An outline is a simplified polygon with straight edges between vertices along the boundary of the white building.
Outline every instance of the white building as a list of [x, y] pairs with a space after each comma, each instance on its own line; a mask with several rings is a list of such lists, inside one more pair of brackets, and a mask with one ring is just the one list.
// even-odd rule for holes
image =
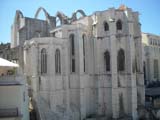
[[160, 69], [159, 71], [160, 65], [160, 36], [148, 33], [142, 33], [142, 42], [144, 50], [143, 53], [144, 69], [144, 78], [146, 82], [146, 84], [148, 84], [154, 81], [160, 81]]
[[[127, 115], [134, 119], [137, 119], [137, 109], [140, 105], [144, 105], [144, 87], [143, 70], [141, 36], [141, 30], [138, 16], [138, 12], [135, 12], [125, 6], [121, 6], [119, 9], [111, 8], [107, 10], [94, 12], [92, 15], [88, 16], [81, 10], [75, 11], [70, 19], [61, 12], [57, 12], [56, 16], [50, 16], [43, 7], [38, 10], [34, 18], [24, 17], [21, 11], [17, 11], [14, 23], [12, 27], [12, 47], [23, 46], [24, 44], [24, 72], [32, 82], [33, 94], [33, 100], [34, 100], [41, 119], [56, 119], [80, 120], [98, 116], [104, 116], [108, 118], [118, 118]], [[46, 16], [46, 20], [40, 20], [36, 18], [41, 10], [43, 10]], [[83, 15], [79, 18], [77, 18], [77, 12]], [[60, 21], [60, 26], [55, 22], [58, 18]]]

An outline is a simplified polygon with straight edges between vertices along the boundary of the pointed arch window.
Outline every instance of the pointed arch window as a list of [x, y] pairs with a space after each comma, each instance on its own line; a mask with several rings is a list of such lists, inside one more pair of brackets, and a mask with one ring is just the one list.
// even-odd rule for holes
[[109, 31], [109, 26], [107, 22], [104, 22], [104, 31]]
[[71, 54], [74, 55], [75, 53], [75, 45], [74, 41], [75, 43], [74, 38], [74, 34], [71, 34], [70, 36], [71, 48]]
[[41, 74], [43, 74], [47, 73], [47, 53], [45, 48], [44, 47], [41, 51]]
[[158, 61], [157, 59], [154, 59], [153, 63], [154, 61], [153, 65], [155, 66], [153, 66], [154, 70], [154, 77], [157, 81], [159, 77], [158, 72], [159, 74]]
[[118, 30], [122, 30], [122, 21], [120, 20], [118, 20], [116, 24], [117, 31]]
[[86, 49], [85, 45], [86, 41], [86, 35], [84, 34], [82, 35], [83, 43], [83, 62], [84, 72], [86, 72]]
[[58, 74], [62, 73], [61, 72], [61, 61], [60, 50], [58, 49], [56, 49], [55, 56], [55, 72]]
[[74, 34], [72, 34], [69, 36], [70, 42], [70, 49], [71, 61], [70, 60], [71, 66], [71, 72], [75, 72], [75, 39]]
[[110, 71], [110, 55], [109, 51], [106, 51], [104, 54], [105, 65], [105, 69], [106, 71]]
[[118, 51], [117, 62], [117, 67], [118, 71], [124, 71], [125, 69], [125, 54], [123, 49], [121, 49]]

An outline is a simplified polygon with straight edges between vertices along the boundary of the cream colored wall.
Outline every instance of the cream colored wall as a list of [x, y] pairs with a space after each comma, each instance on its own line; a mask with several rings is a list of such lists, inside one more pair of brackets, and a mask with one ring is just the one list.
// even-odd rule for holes
[[[25, 85], [9, 85], [7, 86], [0, 86], [0, 108], [18, 108], [18, 110], [19, 114], [23, 115], [21, 119], [20, 117], [20, 120], [29, 120], [29, 116], [28, 105], [29, 102], [28, 93], [27, 89]], [[25, 102], [24, 100], [25, 98]]]
[[5, 108], [11, 108], [9, 107], [18, 108], [21, 112], [22, 103], [22, 99], [20, 99], [24, 97], [21, 95], [23, 95], [21, 86], [0, 86], [0, 93], [1, 97], [0, 102], [0, 107]]

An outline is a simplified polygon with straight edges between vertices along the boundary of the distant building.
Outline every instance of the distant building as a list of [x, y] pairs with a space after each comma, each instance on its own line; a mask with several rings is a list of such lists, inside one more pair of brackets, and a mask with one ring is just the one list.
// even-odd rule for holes
[[160, 81], [160, 36], [148, 33], [142, 33], [142, 37], [143, 51], [144, 71], [144, 79], [146, 84], [148, 84], [154, 81]]
[[[19, 47], [24, 47], [23, 61], [24, 65], [23, 67], [24, 73], [31, 82], [33, 90], [33, 101], [35, 102], [35, 106], [39, 115], [39, 119], [49, 119], [54, 118], [57, 120], [81, 120], [89, 118], [93, 118], [103, 116], [109, 118], [117, 118], [127, 116], [136, 120], [137, 118], [137, 110], [140, 105], [144, 105], [144, 90], [143, 67], [142, 54], [141, 31], [138, 15], [138, 12], [135, 12], [125, 6], [121, 6], [119, 9], [111, 8], [107, 10], [94, 12], [92, 15], [88, 16], [81, 10], [74, 12], [71, 18], [68, 17], [59, 11], [55, 16], [50, 16], [48, 12], [43, 8], [39, 8], [34, 18], [24, 17], [21, 11], [16, 11], [14, 23], [12, 26], [12, 39], [11, 46], [12, 48]], [[45, 13], [46, 20], [40, 20], [36, 18], [41, 10]], [[81, 14], [81, 18], [77, 18], [78, 13]]]

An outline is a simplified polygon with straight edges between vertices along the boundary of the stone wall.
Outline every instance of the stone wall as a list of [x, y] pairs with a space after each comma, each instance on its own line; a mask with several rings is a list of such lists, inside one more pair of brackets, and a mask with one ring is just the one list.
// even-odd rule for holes
[[[50, 38], [46, 32], [47, 30], [47, 26], [45, 22], [46, 27], [43, 29], [39, 26], [37, 21], [34, 28], [29, 25], [28, 28], [31, 30], [23, 33], [31, 38], [25, 39], [24, 50], [24, 73], [28, 76], [32, 78], [32, 84], [34, 95], [33, 99], [37, 100], [37, 104], [39, 98], [43, 98], [47, 103], [50, 110], [60, 115], [59, 111], [65, 113], [69, 116], [71, 115], [69, 112], [73, 113], [74, 119], [80, 120], [94, 116], [105, 116], [109, 118], [115, 118], [124, 117], [125, 115], [130, 116], [134, 119], [137, 119], [137, 109], [139, 104], [144, 106], [144, 92], [143, 69], [142, 55], [141, 34], [138, 13], [133, 11], [129, 8], [125, 8], [124, 10], [111, 8], [111, 9], [104, 11], [96, 12], [89, 16], [83, 16], [79, 19], [75, 20], [71, 19], [69, 23], [69, 18], [63, 15], [63, 24], [55, 28], [50, 31]], [[47, 72], [44, 74], [41, 73], [42, 58], [41, 60], [41, 50], [45, 47], [47, 58]], [[60, 49], [61, 67], [61, 71], [58, 75], [55, 70], [55, 53], [56, 49]], [[122, 49], [124, 52], [124, 70], [119, 71], [118, 64], [119, 61], [118, 56], [118, 51]], [[104, 54], [107, 49], [110, 55], [110, 70], [106, 72]], [[34, 38], [33, 35], [36, 29], [42, 30], [48, 37], [43, 36]], [[74, 34], [74, 55], [73, 57], [70, 49], [72, 48], [70, 35]], [[71, 62], [72, 56], [75, 60], [75, 72], [71, 72]], [[117, 21], [121, 20], [122, 29], [117, 30]], [[109, 26], [109, 31], [104, 31], [104, 22], [107, 22]], [[67, 24], [64, 23], [68, 20]], [[34, 23], [31, 24], [33, 27]], [[85, 35], [85, 40], [83, 37]]]

